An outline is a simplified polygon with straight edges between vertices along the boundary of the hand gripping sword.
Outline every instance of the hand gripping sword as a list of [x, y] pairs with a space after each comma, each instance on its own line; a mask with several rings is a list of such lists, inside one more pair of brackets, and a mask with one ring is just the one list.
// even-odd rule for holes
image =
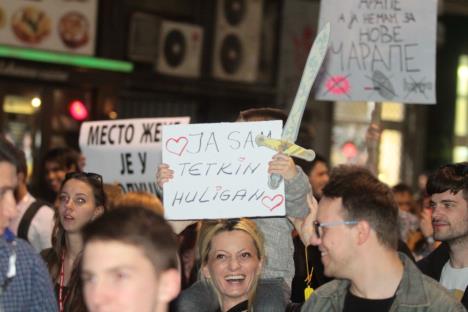
[[[313, 84], [324, 59], [327, 51], [330, 34], [330, 23], [327, 23], [321, 30], [316, 37], [310, 50], [297, 92], [290, 112], [282, 133], [281, 139], [274, 139], [259, 135], [255, 138], [258, 146], [265, 146], [278, 152], [282, 152], [289, 156], [293, 156], [304, 159], [311, 162], [315, 157], [315, 152], [310, 149], [308, 150], [294, 144], [297, 138], [304, 110]], [[271, 189], [277, 189], [282, 179], [280, 175], [276, 174], [272, 174], [269, 178], [268, 184]]]

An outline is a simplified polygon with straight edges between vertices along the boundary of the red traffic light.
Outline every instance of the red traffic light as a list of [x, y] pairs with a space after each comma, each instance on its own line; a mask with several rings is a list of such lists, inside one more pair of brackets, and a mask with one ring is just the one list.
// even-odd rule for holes
[[85, 104], [80, 100], [74, 100], [70, 102], [69, 108], [69, 112], [73, 119], [77, 120], [78, 121], [82, 121], [88, 118], [89, 114], [88, 110]]

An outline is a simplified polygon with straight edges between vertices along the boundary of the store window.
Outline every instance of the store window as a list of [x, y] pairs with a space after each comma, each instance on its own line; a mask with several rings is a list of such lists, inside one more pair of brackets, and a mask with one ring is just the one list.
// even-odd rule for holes
[[[371, 115], [375, 106], [375, 102], [336, 102], [334, 108], [334, 124], [332, 133], [331, 164], [334, 166], [341, 164], [351, 164], [366, 165], [368, 157], [365, 138], [367, 129], [371, 120]], [[395, 185], [401, 180], [401, 163], [403, 148], [403, 123], [405, 120], [405, 107], [402, 103], [384, 102], [381, 105], [380, 116], [382, 132], [380, 143], [378, 149], [377, 161], [378, 175], [381, 180], [390, 185]]]
[[2, 108], [4, 117], [2, 123], [3, 127], [2, 131], [8, 139], [14, 143], [19, 148], [24, 151], [26, 157], [28, 172], [32, 173], [34, 151], [39, 148], [41, 141], [41, 132], [37, 125], [37, 116], [42, 104], [40, 97], [36, 96], [24, 96], [20, 95], [6, 94], [3, 98]]
[[464, 55], [460, 57], [457, 73], [457, 91], [455, 114], [454, 144], [453, 159], [454, 162], [468, 161], [468, 55]]

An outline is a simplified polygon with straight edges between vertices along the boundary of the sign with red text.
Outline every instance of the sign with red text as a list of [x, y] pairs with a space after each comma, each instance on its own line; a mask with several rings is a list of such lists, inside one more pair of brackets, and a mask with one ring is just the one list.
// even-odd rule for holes
[[190, 117], [171, 117], [169, 118], [150, 118], [84, 122], [81, 127], [79, 140], [80, 148], [86, 159], [85, 171], [101, 174], [105, 183], [118, 183], [124, 192], [137, 191], [144, 191], [156, 194], [156, 172], [162, 158], [161, 151], [162, 126], [172, 124], [189, 124]]
[[0, 43], [22, 47], [89, 55], [94, 55], [96, 38], [97, 0], [2, 0], [0, 3]]
[[436, 49], [437, 0], [414, 0], [410, 1], [396, 0], [381, 1], [369, 0], [329, 0], [321, 2], [320, 17], [320, 27], [330, 21], [331, 31], [330, 44], [326, 60], [316, 84], [316, 98], [321, 100], [342, 101], [390, 101], [397, 102], [434, 104], [436, 86], [435, 73]]
[[283, 181], [277, 189], [273, 190], [268, 187], [268, 164], [275, 152], [269, 149], [256, 146], [255, 137], [259, 134], [275, 138], [281, 136], [282, 126], [281, 121], [264, 121], [260, 122], [246, 122], [163, 126], [163, 162], [169, 165], [174, 172], [174, 178], [164, 185], [164, 197], [165, 217], [172, 220], [230, 218], [264, 216], [285, 216], [285, 198]]

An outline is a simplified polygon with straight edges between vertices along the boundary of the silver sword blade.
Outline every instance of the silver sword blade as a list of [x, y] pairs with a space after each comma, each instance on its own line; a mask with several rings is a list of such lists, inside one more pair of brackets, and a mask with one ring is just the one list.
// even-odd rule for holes
[[282, 133], [282, 139], [291, 142], [295, 142], [297, 138], [304, 110], [313, 84], [324, 59], [327, 51], [330, 34], [330, 23], [326, 23], [315, 39], [308, 56], [301, 79], [300, 84], [287, 120]]

